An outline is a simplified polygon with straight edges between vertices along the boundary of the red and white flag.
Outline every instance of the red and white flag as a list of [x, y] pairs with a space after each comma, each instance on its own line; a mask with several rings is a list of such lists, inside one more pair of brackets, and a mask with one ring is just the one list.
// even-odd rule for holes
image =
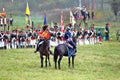
[[61, 12], [61, 25], [60, 23], [61, 28], [61, 32], [64, 32], [64, 21], [63, 12]]

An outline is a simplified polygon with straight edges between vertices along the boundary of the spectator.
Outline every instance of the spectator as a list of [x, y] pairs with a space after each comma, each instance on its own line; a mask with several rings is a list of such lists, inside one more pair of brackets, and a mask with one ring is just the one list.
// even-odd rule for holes
[[109, 39], [109, 23], [106, 23], [105, 29], [104, 30], [105, 36], [105, 40], [108, 41]]
[[10, 26], [13, 26], [13, 18], [11, 16], [9, 20]]

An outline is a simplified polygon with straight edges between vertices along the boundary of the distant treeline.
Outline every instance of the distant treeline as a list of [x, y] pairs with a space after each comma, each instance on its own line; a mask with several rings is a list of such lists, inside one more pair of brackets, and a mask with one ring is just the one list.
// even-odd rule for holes
[[[77, 6], [78, 5], [78, 1], [80, 0], [27, 0], [29, 4], [29, 7], [32, 13], [37, 13], [45, 10], [49, 10], [57, 8], [66, 8], [74, 6]], [[21, 13], [22, 14], [23, 13], [24, 14], [26, 6], [26, 0], [0, 0], [0, 11], [1, 13], [3, 6], [7, 12], [16, 14]]]
[[[69, 8], [72, 7], [79, 6], [79, 0], [0, 0], [0, 12], [1, 12], [3, 7], [5, 8], [8, 13], [19, 14], [24, 15], [25, 10], [26, 6], [26, 1], [28, 1], [31, 12], [35, 14], [36, 13], [43, 12], [41, 11], [54, 9], [58, 8], [57, 9]], [[105, 1], [109, 1], [108, 0], [104, 0], [104, 1], [105, 2], [100, 2], [103, 0], [94, 0], [95, 5], [94, 5], [96, 10], [96, 8], [103, 8], [101, 7], [105, 6], [107, 5], [103, 5], [106, 4]], [[92, 3], [92, 0], [80, 0], [82, 1], [81, 3], [82, 5], [86, 5], [88, 9], [91, 9], [92, 5], [91, 7]]]

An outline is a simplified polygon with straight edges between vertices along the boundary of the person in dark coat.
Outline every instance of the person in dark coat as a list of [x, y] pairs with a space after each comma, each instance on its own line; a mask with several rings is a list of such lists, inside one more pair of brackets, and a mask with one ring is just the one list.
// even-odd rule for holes
[[108, 41], [109, 39], [109, 23], [106, 23], [106, 26], [104, 31], [105, 35], [105, 40]]

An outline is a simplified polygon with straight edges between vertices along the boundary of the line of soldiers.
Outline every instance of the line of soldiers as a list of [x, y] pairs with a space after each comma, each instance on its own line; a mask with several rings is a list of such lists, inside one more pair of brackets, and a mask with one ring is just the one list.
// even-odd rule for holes
[[[41, 30], [37, 30], [33, 29], [35, 30], [22, 31], [24, 30], [18, 31], [19, 30], [14, 30], [11, 32], [7, 31], [3, 32], [5, 31], [0, 31], [0, 48], [2, 47], [7, 49], [14, 48], [22, 48], [27, 47], [25, 48], [32, 47], [36, 47], [36, 44], [38, 40], [37, 37], [38, 39], [38, 32]], [[87, 28], [81, 29], [83, 28], [78, 28], [77, 32], [73, 27], [70, 27], [71, 32], [72, 36], [76, 36], [78, 41], [78, 44], [82, 45], [85, 44], [91, 44], [93, 45], [98, 42], [98, 43], [102, 43], [102, 38], [100, 30], [99, 29], [96, 33], [96, 29], [95, 31], [94, 27], [90, 27], [89, 29]], [[56, 30], [53, 28], [52, 28], [49, 30], [51, 34], [50, 45], [52, 46], [56, 46], [56, 45], [64, 43], [65, 39], [64, 41], [64, 32], [61, 32], [60, 29], [56, 29]]]
[[[73, 36], [77, 37], [77, 40], [78, 44], [82, 45], [86, 44], [90, 44], [95, 45], [93, 44], [97, 43], [101, 44], [102, 42], [102, 33], [100, 29], [99, 28], [97, 32], [94, 28], [94, 25], [93, 25], [89, 28], [83, 28], [85, 29], [81, 28], [78, 28], [77, 32], [74, 27], [66, 26], [69, 27], [71, 31], [70, 31], [72, 35]], [[53, 36], [51, 37], [54, 42], [59, 44], [64, 43], [64, 32], [61, 32], [60, 29], [59, 30], [55, 30], [51, 31], [51, 32]], [[54, 36], [55, 35], [57, 36]]]
[[20, 48], [29, 47], [33, 47], [31, 46], [35, 47], [35, 45], [37, 38], [37, 31], [33, 31], [29, 30], [30, 31], [26, 31], [20, 30], [22, 31], [14, 30], [11, 32], [7, 31], [3, 32], [5, 31], [0, 31], [0, 47], [3, 48], [9, 49], [12, 48]]

